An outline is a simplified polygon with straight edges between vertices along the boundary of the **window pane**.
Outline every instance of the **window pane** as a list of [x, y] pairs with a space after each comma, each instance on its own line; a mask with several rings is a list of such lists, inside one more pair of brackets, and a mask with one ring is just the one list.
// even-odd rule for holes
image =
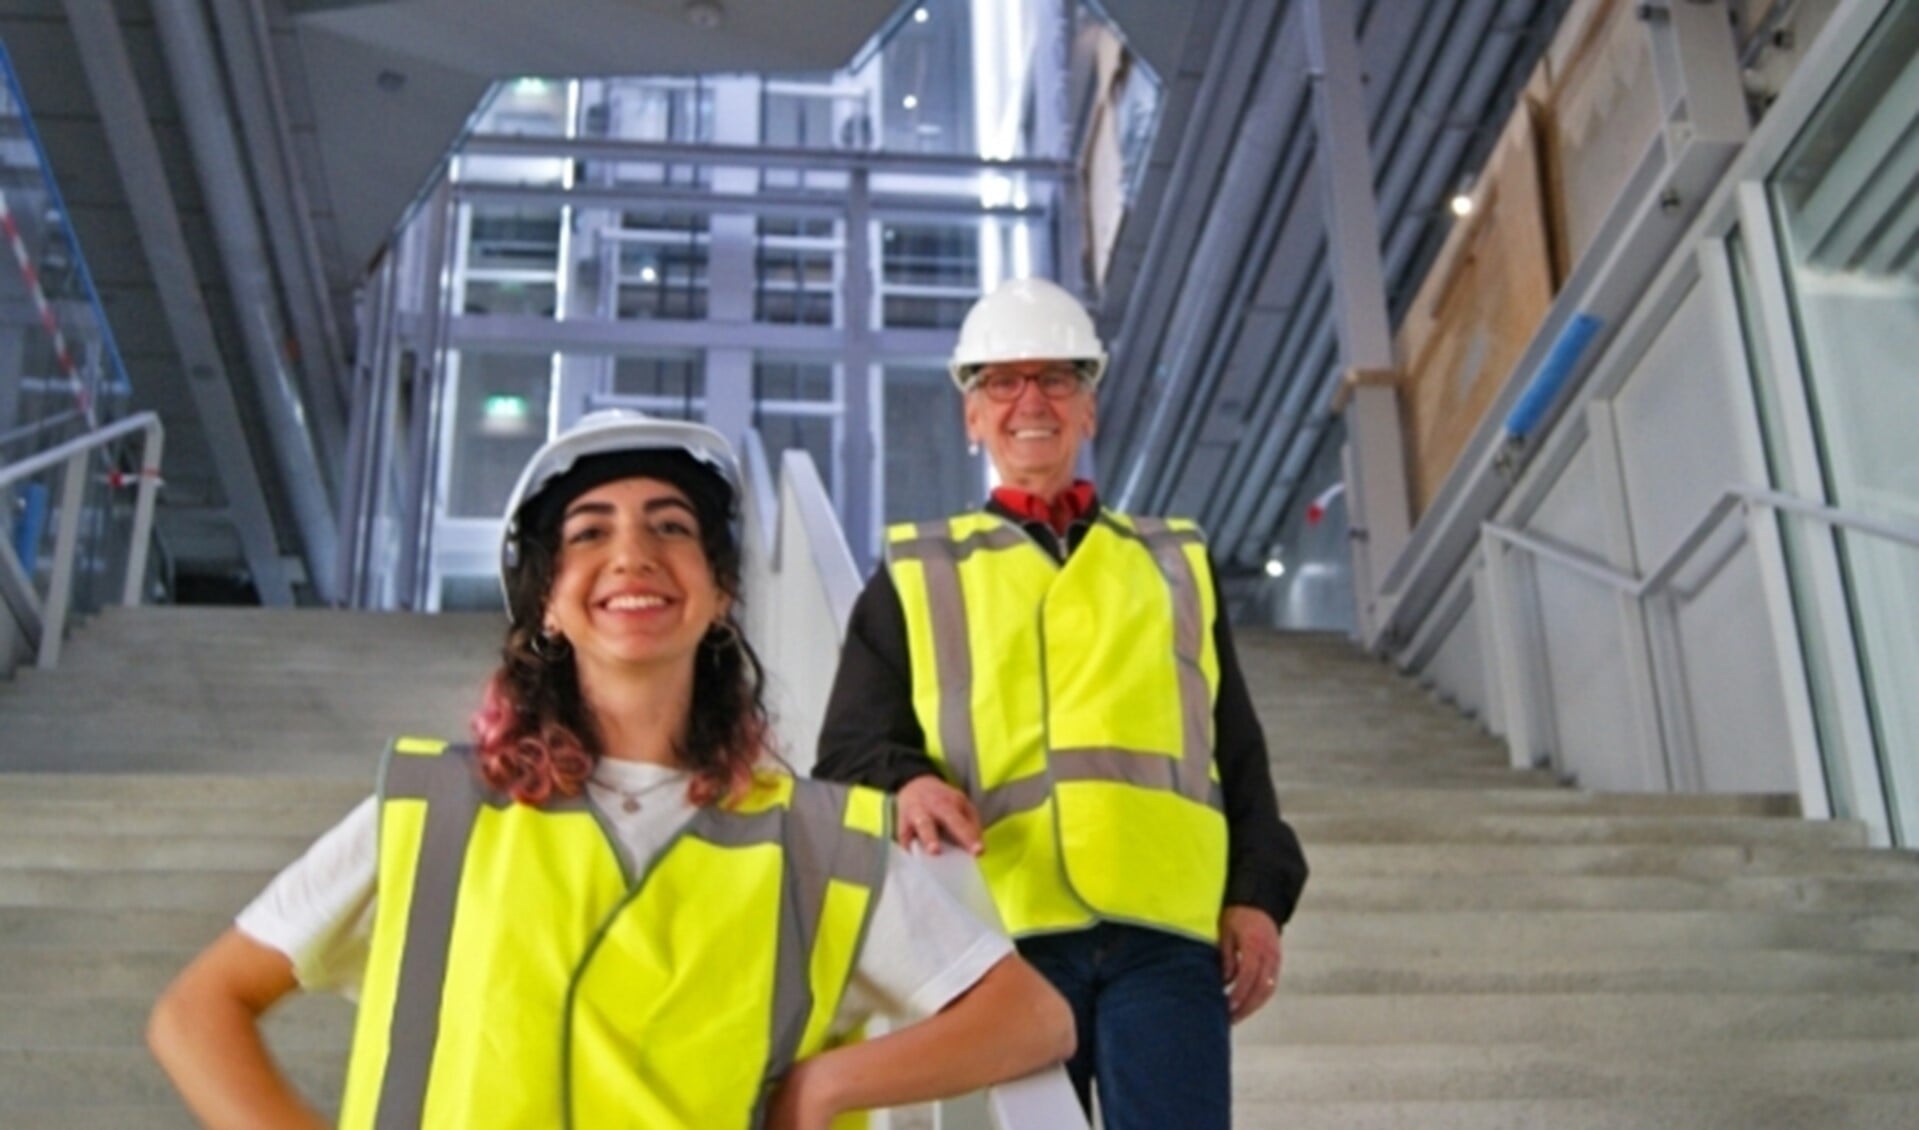
[[926, 520], [978, 507], [983, 497], [982, 460], [967, 453], [960, 396], [943, 367], [890, 365], [884, 373], [884, 520], [889, 522]]
[[457, 373], [453, 450], [446, 490], [449, 517], [498, 517], [525, 463], [547, 438], [552, 359], [543, 355], [486, 354], [469, 351], [452, 356]]
[[[1802, 364], [1829, 498], [1841, 508], [1910, 526], [1919, 523], [1919, 460], [1913, 454], [1912, 422], [1919, 419], [1919, 387], [1912, 360], [1919, 352], [1919, 199], [1910, 190], [1919, 162], [1919, 48], [1919, 4], [1892, 5], [1768, 182], [1777, 215]], [[1919, 844], [1919, 698], [1910, 693], [1910, 675], [1919, 662], [1919, 551], [1889, 539], [1846, 533], [1839, 546], [1896, 843]]]

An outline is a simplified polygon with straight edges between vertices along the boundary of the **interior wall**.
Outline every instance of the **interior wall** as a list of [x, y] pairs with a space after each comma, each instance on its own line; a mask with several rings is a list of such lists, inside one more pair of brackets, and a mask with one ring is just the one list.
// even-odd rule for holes
[[[1626, 657], [1627, 641], [1619, 596], [1602, 584], [1548, 561], [1530, 566], [1542, 626], [1540, 664], [1550, 725], [1546, 741], [1554, 770], [1586, 787], [1607, 791], [1663, 791], [1667, 786], [1663, 767], [1647, 758], [1632, 722], [1635, 710]], [[1595, 557], [1605, 557], [1606, 526], [1592, 446], [1589, 441], [1564, 467], [1535, 512], [1521, 524], [1527, 531]]]
[[[1747, 365], [1740, 346], [1732, 295], [1710, 293], [1717, 283], [1702, 279], [1689, 288], [1612, 400], [1630, 533], [1640, 575], [1659, 567], [1727, 488], [1736, 484], [1766, 485], [1768, 479], [1747, 387]], [[1685, 718], [1696, 764], [1673, 767], [1678, 782], [1692, 781], [1708, 791], [1792, 791], [1797, 787], [1780, 687], [1781, 679], [1753, 546], [1742, 538], [1709, 544], [1676, 580], [1679, 657], [1689, 708]], [[1726, 519], [1722, 538], [1741, 532], [1738, 514]]]
[[1486, 675], [1490, 661], [1476, 604], [1468, 603], [1456, 624], [1446, 635], [1422, 674], [1422, 682], [1443, 699], [1479, 722], [1490, 731], [1497, 733], [1499, 726]]

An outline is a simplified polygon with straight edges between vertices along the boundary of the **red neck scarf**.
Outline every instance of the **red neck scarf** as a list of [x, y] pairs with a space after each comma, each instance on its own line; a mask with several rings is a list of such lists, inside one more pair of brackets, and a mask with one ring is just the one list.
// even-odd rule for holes
[[992, 499], [1006, 510], [1024, 521], [1045, 523], [1062, 537], [1073, 523], [1091, 513], [1095, 504], [1095, 491], [1092, 483], [1086, 480], [1076, 480], [1050, 502], [1038, 495], [1009, 486], [999, 486], [992, 491]]

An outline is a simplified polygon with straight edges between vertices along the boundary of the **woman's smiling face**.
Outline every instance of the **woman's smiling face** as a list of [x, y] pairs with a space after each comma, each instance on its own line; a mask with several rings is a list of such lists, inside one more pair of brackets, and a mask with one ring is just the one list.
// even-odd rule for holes
[[545, 627], [564, 636], [574, 649], [583, 682], [596, 670], [690, 662], [704, 634], [726, 613], [731, 601], [718, 585], [703, 547], [700, 521], [692, 504], [680, 489], [660, 479], [634, 477], [603, 483], [568, 502], [561, 521], [554, 579], [545, 605]]

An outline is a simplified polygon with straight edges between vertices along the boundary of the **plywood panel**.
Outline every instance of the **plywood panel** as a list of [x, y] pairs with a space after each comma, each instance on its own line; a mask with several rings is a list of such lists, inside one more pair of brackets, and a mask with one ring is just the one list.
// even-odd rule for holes
[[1591, 246], [1598, 229], [1648, 148], [1657, 142], [1663, 119], [1651, 58], [1650, 42], [1636, 4], [1614, 0], [1575, 3], [1557, 33], [1541, 75], [1545, 90], [1541, 105], [1557, 281], [1563, 281]]
[[1425, 511], [1544, 319], [1555, 290], [1543, 189], [1539, 139], [1531, 100], [1523, 100], [1496, 145], [1473, 191], [1475, 207], [1448, 238], [1400, 327], [1396, 347], [1405, 376], [1402, 388], [1415, 514]]

